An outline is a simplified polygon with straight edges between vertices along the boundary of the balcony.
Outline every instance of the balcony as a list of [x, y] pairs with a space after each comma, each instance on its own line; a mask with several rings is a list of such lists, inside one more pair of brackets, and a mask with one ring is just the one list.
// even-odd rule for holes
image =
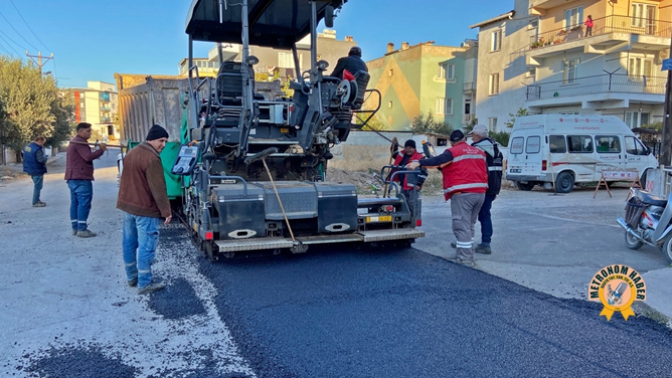
[[590, 33], [584, 25], [579, 25], [548, 31], [531, 37], [529, 49], [527, 53], [527, 64], [531, 66], [541, 65], [544, 58], [558, 55], [572, 51], [580, 51], [590, 54], [607, 54], [629, 49], [641, 49], [646, 48], [650, 51], [661, 51], [669, 48], [672, 31], [672, 22], [659, 20], [614, 15], [593, 20], [594, 26]]
[[476, 83], [474, 82], [466, 82], [464, 83], [463, 92], [465, 94], [472, 94], [475, 92], [476, 88]]
[[529, 85], [526, 89], [526, 104], [532, 111], [539, 111], [544, 108], [561, 106], [580, 105], [584, 109], [604, 109], [627, 108], [631, 102], [647, 104], [663, 104], [667, 77], [655, 77], [619, 75], [615, 74], [611, 75], [605, 74], [579, 78], [568, 78], [564, 80], [541, 82], [534, 85]]

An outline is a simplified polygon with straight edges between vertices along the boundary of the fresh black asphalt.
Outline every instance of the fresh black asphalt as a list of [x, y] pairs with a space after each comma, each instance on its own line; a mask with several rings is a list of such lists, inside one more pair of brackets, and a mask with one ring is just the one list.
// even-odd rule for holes
[[[415, 249], [358, 251], [333, 248], [326, 250], [311, 250], [306, 254], [211, 263], [203, 258], [199, 258], [199, 269], [217, 289], [216, 304], [220, 316], [229, 329], [239, 350], [258, 377], [638, 377], [669, 377], [672, 364], [672, 331], [648, 318], [632, 317], [626, 322], [616, 313], [610, 322], [599, 316], [601, 305], [584, 301], [557, 299], [473, 269], [462, 267]], [[70, 349], [53, 350], [22, 369], [34, 376], [132, 377], [135, 370], [92, 349], [74, 346]], [[203, 308], [188, 281], [165, 277], [171, 283], [167, 290], [150, 295], [149, 308], [158, 315], [174, 319], [203, 314]], [[210, 377], [227, 378], [247, 376], [243, 374], [219, 373], [213, 360], [198, 371], [165, 371], [165, 376]], [[170, 228], [162, 231], [161, 253], [172, 253], [169, 246], [189, 237], [183, 229]], [[185, 351], [197, 358], [207, 357], [208, 351]], [[96, 375], [61, 374], [88, 369]], [[560, 277], [547, 277], [561, 285]]]
[[[314, 251], [304, 255], [215, 263], [202, 260], [200, 269], [218, 288], [217, 305], [221, 316], [230, 329], [242, 353], [259, 377], [454, 377], [501, 376], [606, 377], [631, 376], [652, 377], [669, 376], [672, 359], [672, 332], [663, 325], [642, 317], [630, 318], [626, 323], [618, 313], [608, 322], [600, 315], [601, 305], [578, 300], [561, 300], [412, 249], [392, 251]], [[547, 277], [561, 285], [559, 277]]]

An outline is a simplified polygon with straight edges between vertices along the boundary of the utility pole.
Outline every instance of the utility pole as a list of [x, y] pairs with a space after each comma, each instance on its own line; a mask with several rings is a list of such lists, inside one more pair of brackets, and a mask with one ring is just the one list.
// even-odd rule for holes
[[[667, 69], [667, 79], [665, 96], [664, 111], [663, 130], [661, 152], [659, 164], [666, 166], [672, 165], [672, 120], [670, 117], [672, 110], [672, 57], [668, 57], [663, 63], [663, 70]], [[670, 51], [672, 54], [672, 37], [670, 40]]]
[[[38, 58], [37, 59], [36, 63], [41, 75], [43, 65], [48, 61], [54, 58], [54, 54], [52, 52], [50, 57], [44, 57], [42, 56], [40, 51], [38, 51], [38, 55], [30, 55], [27, 49], [26, 52], [26, 56], [30, 58], [35, 62], [35, 58]], [[44, 61], [43, 63], [43, 59], [45, 59]]]

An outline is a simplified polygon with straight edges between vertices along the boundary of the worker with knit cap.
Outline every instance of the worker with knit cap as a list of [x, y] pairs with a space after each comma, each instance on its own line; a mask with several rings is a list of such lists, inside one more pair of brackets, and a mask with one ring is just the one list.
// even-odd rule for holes
[[169, 135], [167, 131], [159, 125], [153, 125], [147, 134], [146, 141], [130, 150], [125, 156], [120, 181], [117, 208], [124, 212], [123, 225], [123, 257], [128, 285], [132, 287], [137, 286], [139, 294], [147, 294], [161, 289], [166, 285], [161, 282], [153, 282], [151, 267], [155, 256], [159, 235], [160, 218], [165, 218], [165, 226], [172, 220], [172, 213], [167, 194], [166, 184], [160, 155], [166, 145]]

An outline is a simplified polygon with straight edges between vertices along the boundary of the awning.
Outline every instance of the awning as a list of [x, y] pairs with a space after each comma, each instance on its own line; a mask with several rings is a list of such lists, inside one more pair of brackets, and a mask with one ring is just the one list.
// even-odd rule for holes
[[[298, 41], [310, 33], [311, 7], [309, 0], [248, 0], [249, 34], [249, 43], [253, 45], [277, 48], [290, 48]], [[186, 33], [192, 36], [193, 40], [198, 41], [237, 43], [242, 44], [242, 24], [241, 20], [242, 0], [226, 0], [227, 6], [223, 13], [223, 22], [220, 24], [220, 15], [219, 0], [193, 0], [186, 19]], [[317, 22], [324, 18], [325, 8], [330, 4], [336, 9], [348, 0], [317, 0]]]

